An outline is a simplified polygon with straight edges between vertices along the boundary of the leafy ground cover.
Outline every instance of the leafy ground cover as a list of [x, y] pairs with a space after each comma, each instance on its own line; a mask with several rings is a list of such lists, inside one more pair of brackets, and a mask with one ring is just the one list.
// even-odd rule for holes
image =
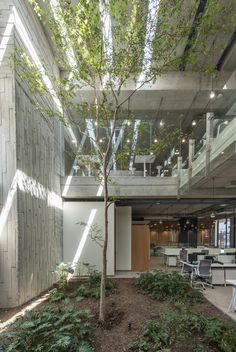
[[[42, 308], [41, 313], [32, 312], [33, 316], [28, 316], [18, 321], [16, 326], [11, 326], [7, 333], [16, 333], [15, 337], [1, 336], [0, 341], [4, 342], [8, 338], [8, 344], [22, 339], [31, 343], [30, 347], [24, 347], [25, 351], [42, 351], [46, 352], [53, 351], [84, 352], [88, 351], [101, 352], [152, 352], [156, 351], [169, 352], [236, 352], [236, 343], [235, 339], [236, 329], [235, 324], [222, 313], [203, 298], [195, 302], [188, 299], [170, 299], [162, 295], [157, 300], [158, 296], [152, 297], [151, 292], [143, 294], [137, 280], [129, 279], [117, 279], [112, 281], [117, 287], [113, 294], [109, 294], [107, 298], [107, 308], [108, 316], [105, 325], [98, 324], [99, 300], [89, 294], [85, 296], [83, 288], [83, 299], [78, 299], [78, 290], [84, 283], [73, 280], [68, 288], [68, 294], [66, 298], [55, 302], [47, 302]], [[33, 348], [35, 341], [46, 344], [40, 349]], [[11, 350], [1, 349], [5, 352], [12, 351], [24, 351], [19, 349]], [[47, 335], [51, 343], [46, 345]], [[89, 282], [85, 285], [89, 290]], [[142, 281], [146, 277], [142, 275]], [[73, 345], [75, 341], [77, 346]], [[54, 345], [54, 349], [50, 349]]]
[[160, 319], [151, 321], [147, 324], [143, 332], [142, 336], [134, 340], [130, 345], [130, 350], [140, 352], [151, 352], [160, 351], [164, 352], [173, 351], [181, 351], [187, 343], [188, 351], [197, 352], [206, 352], [215, 351], [234, 352], [236, 349], [236, 333], [234, 325], [228, 321], [223, 321], [213, 317], [210, 317], [204, 313], [189, 312], [185, 309], [181, 311], [168, 311], [160, 315]]
[[142, 293], [150, 295], [153, 299], [160, 300], [179, 301], [188, 303], [192, 303], [201, 302], [202, 298], [202, 294], [198, 291], [192, 289], [189, 284], [189, 279], [182, 276], [175, 272], [170, 272], [156, 271], [153, 273], [142, 273], [135, 281], [136, 286]]
[[16, 321], [8, 330], [2, 334], [0, 342], [0, 352], [19, 352], [32, 351], [39, 352], [43, 351], [47, 352], [60, 351], [68, 351], [89, 352], [93, 351], [91, 343], [92, 332], [92, 328], [90, 323], [91, 315], [89, 310], [74, 309], [73, 306], [62, 305], [60, 306], [50, 305], [27, 312], [23, 320]]

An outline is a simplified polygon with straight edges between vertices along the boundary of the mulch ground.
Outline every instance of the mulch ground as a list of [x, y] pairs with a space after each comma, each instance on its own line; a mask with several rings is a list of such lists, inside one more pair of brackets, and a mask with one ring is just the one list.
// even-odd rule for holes
[[[83, 301], [73, 303], [79, 308], [90, 308], [94, 316], [92, 323], [95, 331], [93, 342], [95, 352], [119, 352], [128, 351], [128, 346], [131, 341], [142, 333], [145, 325], [148, 321], [158, 319], [159, 314], [169, 308], [170, 310], [170, 303], [155, 301], [147, 296], [137, 292], [137, 291], [133, 284], [133, 279], [116, 279], [118, 286], [119, 292], [112, 294], [106, 298], [106, 309], [109, 317], [104, 325], [98, 324], [99, 300], [92, 298], [87, 299]], [[205, 312], [211, 316], [219, 318], [228, 318], [224, 314], [206, 300], [202, 303], [194, 306], [194, 311]], [[0, 320], [2, 321], [10, 317], [10, 311], [14, 314], [18, 311], [16, 309], [6, 311], [0, 310]], [[183, 347], [182, 352], [188, 351], [187, 347]], [[74, 281], [73, 286], [77, 284]]]

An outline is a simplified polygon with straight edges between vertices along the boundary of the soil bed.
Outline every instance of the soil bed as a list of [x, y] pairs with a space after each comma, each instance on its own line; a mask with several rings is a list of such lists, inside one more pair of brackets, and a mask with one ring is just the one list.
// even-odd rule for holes
[[[159, 319], [159, 314], [174, 308], [172, 303], [156, 301], [147, 296], [138, 292], [133, 284], [133, 279], [116, 279], [118, 287], [118, 292], [110, 295], [106, 299], [106, 304], [108, 316], [107, 321], [103, 324], [98, 324], [99, 299], [92, 298], [88, 298], [78, 302], [73, 299], [70, 300], [77, 308], [89, 308], [93, 315], [92, 324], [95, 334], [93, 340], [94, 352], [116, 352], [129, 351], [129, 343], [135, 338], [141, 335], [147, 322]], [[193, 312], [203, 312], [213, 317], [220, 319], [227, 319], [227, 316], [220, 311], [206, 300], [204, 298], [203, 303], [190, 307]], [[11, 311], [15, 314], [18, 310], [0, 311], [0, 320], [4, 321], [5, 318], [9, 318]], [[180, 352], [189, 352], [187, 340], [186, 345], [172, 349], [171, 351]], [[77, 283], [73, 281], [69, 291], [72, 292]], [[216, 348], [211, 351], [221, 351]], [[52, 303], [55, 304], [62, 304], [60, 303]]]

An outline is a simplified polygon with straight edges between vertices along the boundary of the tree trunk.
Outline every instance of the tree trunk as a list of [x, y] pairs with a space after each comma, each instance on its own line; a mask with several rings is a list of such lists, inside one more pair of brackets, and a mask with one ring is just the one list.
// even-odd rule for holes
[[104, 176], [104, 219], [105, 223], [104, 230], [104, 240], [102, 254], [102, 271], [101, 276], [100, 297], [100, 303], [99, 320], [101, 321], [105, 321], [106, 315], [105, 303], [106, 287], [107, 264], [107, 255], [108, 235], [108, 187], [107, 183], [108, 181], [105, 169]]

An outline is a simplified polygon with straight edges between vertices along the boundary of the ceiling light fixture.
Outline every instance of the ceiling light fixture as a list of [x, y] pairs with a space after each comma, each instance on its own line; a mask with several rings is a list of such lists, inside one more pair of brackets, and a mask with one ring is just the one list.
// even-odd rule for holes
[[179, 155], [179, 150], [177, 148], [175, 151], [175, 155]]
[[154, 139], [154, 143], [157, 143], [158, 140], [156, 139]]
[[160, 126], [163, 127], [164, 125], [164, 123], [162, 119], [160, 122]]
[[210, 215], [211, 218], [215, 218], [215, 213], [213, 211]]
[[164, 222], [161, 220], [160, 219], [159, 224], [162, 224]]
[[130, 143], [130, 139], [127, 139], [127, 143]]
[[184, 138], [182, 138], [182, 143], [185, 143], [186, 141], [186, 139]]
[[130, 126], [131, 124], [130, 120], [129, 122], [128, 120], [127, 125]]
[[196, 121], [194, 119], [192, 122], [192, 126], [196, 126]]
[[212, 91], [210, 93], [210, 99], [214, 99], [215, 97], [215, 93], [216, 92]]

